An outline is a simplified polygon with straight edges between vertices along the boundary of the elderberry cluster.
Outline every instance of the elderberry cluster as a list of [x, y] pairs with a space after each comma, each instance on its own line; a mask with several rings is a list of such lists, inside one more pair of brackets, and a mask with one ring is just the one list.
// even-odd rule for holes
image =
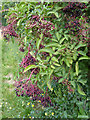
[[[23, 57], [21, 64], [19, 64], [21, 68], [22, 67], [25, 68], [30, 65], [35, 65], [36, 60], [37, 61], [28, 51], [28, 53], [25, 57], [24, 59]], [[39, 72], [39, 68], [36, 68], [34, 72], [34, 74], [40, 73]], [[33, 70], [32, 68], [31, 71]]]
[[24, 47], [20, 47], [19, 49], [22, 53], [23, 52], [25, 51], [24, 48]]
[[33, 15], [30, 20], [30, 21], [27, 22], [26, 28], [29, 29], [31, 28], [33, 32], [37, 32], [34, 34], [37, 34], [39, 36], [41, 33], [42, 32], [44, 37], [47, 37], [52, 38], [52, 33], [51, 35], [49, 31], [55, 29], [54, 25], [49, 21], [44, 20], [44, 18], [40, 19], [40, 16], [36, 15]]
[[20, 66], [20, 67], [24, 67], [25, 68], [29, 65], [35, 64], [36, 60], [29, 52], [25, 57], [26, 58], [23, 58], [21, 63]]
[[73, 32], [73, 33], [78, 32], [81, 28], [79, 21], [80, 20], [68, 20], [68, 19], [67, 17], [68, 22], [66, 23], [65, 28], [69, 28], [69, 30]]
[[[88, 22], [86, 22], [87, 18], [86, 17], [81, 14], [83, 14], [82, 9], [88, 8], [87, 7], [84, 3], [76, 2], [69, 2], [67, 6], [63, 9], [63, 13], [64, 11], [66, 15], [65, 16], [66, 21], [65, 25], [66, 26], [64, 27], [68, 29], [70, 34], [75, 35], [77, 38], [78, 36], [78, 41], [83, 40], [81, 41], [86, 41], [86, 40], [87, 36], [86, 38], [87, 33], [86, 35], [87, 31], [87, 27], [84, 25]], [[83, 19], [80, 19], [81, 15]], [[84, 33], [85, 31], [85, 35]]]
[[69, 81], [65, 79], [62, 83], [63, 85], [64, 83], [65, 87], [66, 85], [69, 92], [73, 92], [73, 88], [72, 90], [71, 85]]
[[63, 13], [64, 12], [69, 15], [72, 16], [73, 16], [77, 17], [82, 15], [82, 10], [80, 9], [84, 9], [88, 7], [84, 4], [86, 3], [74, 2], [69, 2], [67, 6], [63, 9]]
[[1, 30], [2, 28], [2, 33], [5, 38], [7, 39], [7, 35], [14, 36], [14, 37], [18, 37], [18, 36], [13, 27], [13, 24], [10, 24], [6, 26], [2, 26]]
[[[18, 37], [17, 32], [16, 34], [15, 30], [17, 26], [17, 23], [20, 18], [17, 20], [17, 15], [14, 13], [13, 13], [8, 17], [7, 21], [8, 25], [6, 26], [4, 26], [0, 29], [2, 29], [2, 33], [5, 38], [8, 39], [7, 36], [8, 35], [16, 37]], [[7, 19], [7, 16], [6, 17]]]
[[[17, 81], [15, 85], [17, 88], [15, 89], [16, 93], [16, 94], [18, 97], [21, 96], [26, 96], [31, 97], [32, 100], [40, 101], [41, 103], [44, 107], [48, 107], [48, 105], [52, 105], [51, 106], [53, 105], [51, 101], [49, 96], [46, 94], [44, 96], [44, 93], [41, 89], [37, 87], [37, 84], [34, 84], [30, 83], [30, 84], [27, 82], [25, 82], [22, 80], [18, 81]], [[28, 81], [28, 80], [29, 79], [25, 80]]]

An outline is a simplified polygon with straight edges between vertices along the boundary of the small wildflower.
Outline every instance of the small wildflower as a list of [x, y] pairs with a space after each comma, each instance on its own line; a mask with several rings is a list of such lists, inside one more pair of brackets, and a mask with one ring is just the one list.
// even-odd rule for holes
[[31, 118], [30, 116], [29, 118]]
[[42, 82], [43, 84], [43, 81]]
[[39, 102], [41, 103], [40, 99]]
[[44, 114], [47, 116], [47, 113]]
[[18, 55], [18, 52], [17, 53]]
[[33, 107], [34, 107], [33, 103], [32, 106]]
[[27, 105], [30, 105], [30, 102], [28, 102]]
[[54, 112], [52, 112], [52, 117], [54, 114]]
[[10, 106], [9, 109], [12, 109]]
[[30, 115], [29, 113], [28, 116]]
[[42, 96], [44, 95], [43, 93]]
[[53, 92], [53, 87], [52, 90]]

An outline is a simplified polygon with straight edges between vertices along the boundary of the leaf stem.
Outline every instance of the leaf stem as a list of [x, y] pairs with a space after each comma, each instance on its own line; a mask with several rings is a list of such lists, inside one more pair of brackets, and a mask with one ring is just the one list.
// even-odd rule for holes
[[72, 66], [71, 64], [68, 75], [68, 79], [67, 79], [68, 81], [70, 73]]

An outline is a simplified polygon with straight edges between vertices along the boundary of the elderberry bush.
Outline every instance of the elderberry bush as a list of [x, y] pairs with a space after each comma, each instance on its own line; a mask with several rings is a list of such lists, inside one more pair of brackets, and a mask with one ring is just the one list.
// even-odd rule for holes
[[[23, 96], [21, 97], [26, 97], [31, 98], [32, 104], [34, 100], [38, 102], [44, 107], [41, 112], [42, 116], [53, 117], [55, 113], [55, 118], [61, 117], [62, 118], [75, 118], [79, 116], [79, 114], [83, 116], [84, 115], [88, 116], [86, 111], [85, 113], [83, 108], [82, 111], [77, 103], [78, 102], [80, 103], [86, 99], [86, 90], [82, 87], [86, 85], [86, 78], [82, 70], [83, 59], [88, 59], [87, 52], [88, 37], [87, 34], [88, 31], [87, 20], [88, 19], [83, 9], [87, 8], [85, 4], [79, 3], [69, 2], [67, 6], [64, 7], [66, 3], [30, 3], [26, 3], [22, 2], [16, 6], [16, 12], [12, 11], [12, 13], [8, 14], [7, 21], [9, 25], [13, 25], [13, 29], [17, 34], [20, 39], [19, 49], [23, 54], [22, 62], [20, 60], [19, 68], [22, 72], [18, 76], [15, 82], [16, 89], [15, 90], [18, 97]], [[79, 100], [76, 98], [80, 98]]]

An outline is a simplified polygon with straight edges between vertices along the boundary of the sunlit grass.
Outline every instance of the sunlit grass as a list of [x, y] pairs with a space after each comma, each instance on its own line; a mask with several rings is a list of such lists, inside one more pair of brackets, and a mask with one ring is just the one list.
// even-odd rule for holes
[[23, 106], [22, 103], [23, 100], [23, 105], [24, 103], [24, 101], [27, 105], [28, 100], [29, 100], [27, 97], [27, 101], [26, 103], [25, 100], [25, 99], [21, 97], [17, 97], [15, 93], [15, 87], [13, 83], [15, 79], [15, 77], [17, 74], [18, 68], [19, 70], [18, 66], [19, 68], [18, 63], [22, 60], [23, 52], [22, 54], [19, 50], [18, 43], [14, 42], [16, 41], [12, 42], [12, 41], [7, 42], [3, 40], [2, 43], [2, 79], [3, 77], [2, 82], [2, 95], [3, 93], [2, 101], [1, 106], [2, 104], [2, 118], [16, 118], [23, 117], [23, 114], [24, 116], [26, 106], [24, 104]]

